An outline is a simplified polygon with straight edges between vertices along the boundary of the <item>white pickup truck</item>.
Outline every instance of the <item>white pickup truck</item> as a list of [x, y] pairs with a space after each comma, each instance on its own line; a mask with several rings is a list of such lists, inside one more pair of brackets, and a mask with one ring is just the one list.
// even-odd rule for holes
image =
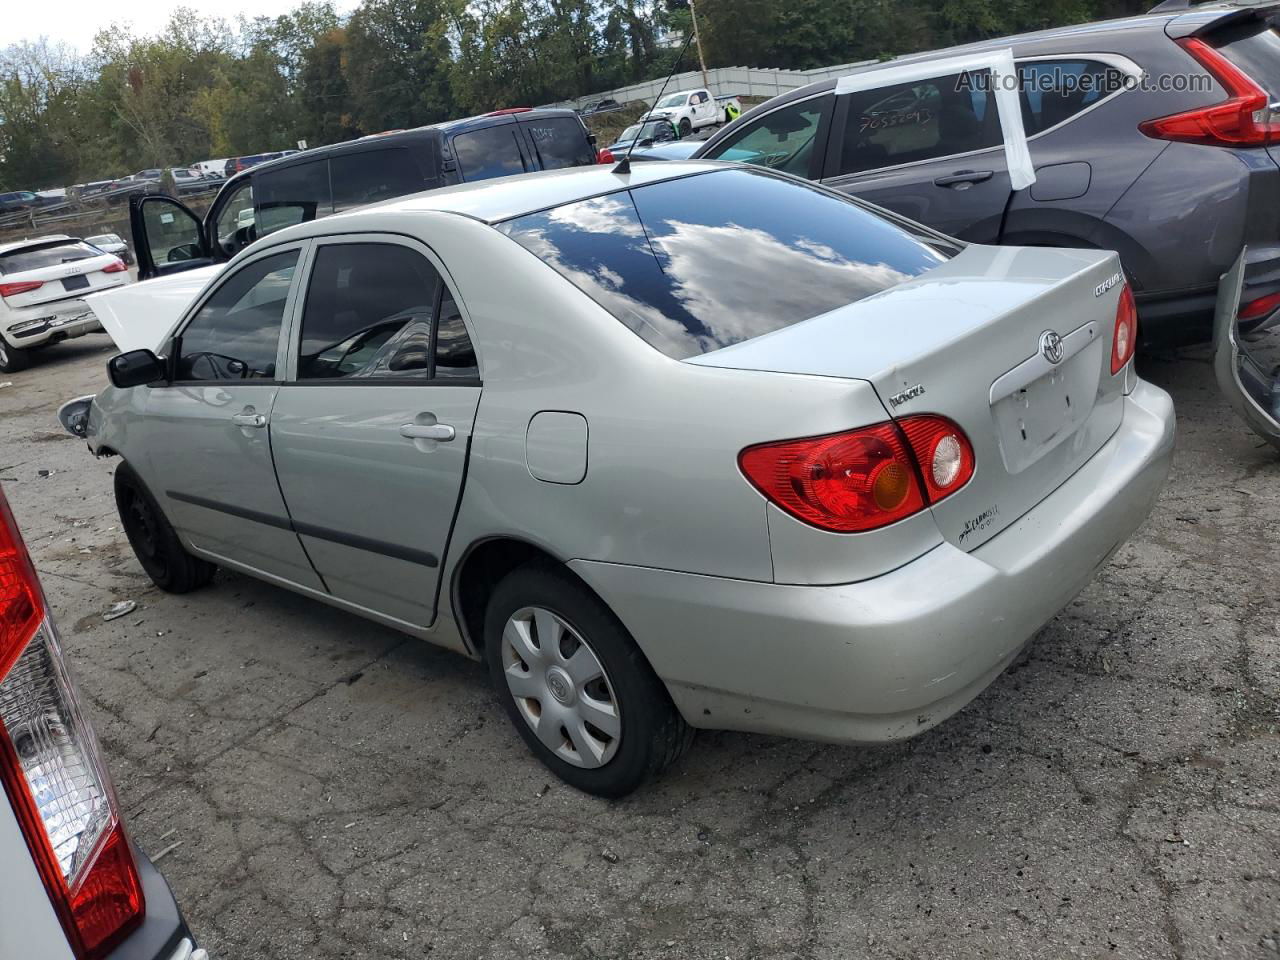
[[696, 129], [732, 121], [741, 113], [741, 104], [736, 96], [714, 97], [706, 87], [666, 94], [640, 120], [667, 119], [678, 129], [682, 138]]

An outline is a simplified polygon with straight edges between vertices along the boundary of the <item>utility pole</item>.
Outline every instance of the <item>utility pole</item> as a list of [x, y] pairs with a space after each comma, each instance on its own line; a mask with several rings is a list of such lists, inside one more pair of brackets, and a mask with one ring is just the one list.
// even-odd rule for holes
[[695, 8], [695, 0], [689, 0], [689, 9], [691, 17], [691, 23], [697, 49], [701, 72], [704, 86], [709, 88], [709, 84], [704, 54], [697, 23]]

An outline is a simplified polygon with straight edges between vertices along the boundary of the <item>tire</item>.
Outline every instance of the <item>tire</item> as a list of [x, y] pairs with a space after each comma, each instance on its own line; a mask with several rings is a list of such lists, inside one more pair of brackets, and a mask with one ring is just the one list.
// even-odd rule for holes
[[681, 139], [688, 137], [692, 131], [692, 125], [690, 119], [687, 117], [682, 117], [679, 122], [679, 128]]
[[7, 373], [17, 372], [27, 368], [30, 363], [30, 350], [14, 347], [7, 343], [0, 335], [0, 372]]
[[114, 474], [115, 497], [123, 529], [140, 564], [158, 588], [170, 593], [183, 594], [207, 585], [216, 571], [216, 565], [192, 556], [185, 549], [158, 504], [137, 475], [127, 463], [120, 463]]
[[[485, 653], [495, 690], [514, 726], [536, 756], [563, 781], [585, 792], [610, 799], [625, 796], [675, 762], [690, 746], [694, 733], [676, 710], [666, 690], [630, 636], [606, 605], [580, 582], [549, 563], [534, 563], [516, 569], [498, 584], [488, 602], [484, 624]], [[539, 634], [552, 631], [559, 641], [553, 650]], [[610, 717], [616, 719], [616, 736], [610, 736]], [[538, 695], [518, 697], [516, 690]], [[524, 657], [516, 652], [520, 643]]]

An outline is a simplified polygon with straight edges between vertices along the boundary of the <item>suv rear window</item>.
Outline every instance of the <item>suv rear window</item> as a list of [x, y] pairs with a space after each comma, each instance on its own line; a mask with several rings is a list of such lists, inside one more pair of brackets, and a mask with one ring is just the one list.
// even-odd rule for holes
[[20, 249], [0, 255], [0, 275], [11, 274], [50, 267], [96, 257], [103, 256], [103, 252], [83, 242], [77, 241], [69, 241], [61, 244]]
[[596, 161], [596, 156], [581, 121], [573, 117], [548, 117], [521, 122], [534, 146], [542, 169], [557, 169], [576, 166], [593, 165]]
[[1280, 34], [1266, 23], [1256, 20], [1246, 20], [1214, 32], [1208, 39], [1225, 56], [1265, 89], [1274, 98], [1280, 97]]
[[872, 295], [938, 266], [946, 257], [925, 242], [849, 200], [823, 190], [754, 169], [712, 171], [585, 200], [505, 221], [498, 228], [566, 277], [656, 349], [678, 360], [761, 336]]

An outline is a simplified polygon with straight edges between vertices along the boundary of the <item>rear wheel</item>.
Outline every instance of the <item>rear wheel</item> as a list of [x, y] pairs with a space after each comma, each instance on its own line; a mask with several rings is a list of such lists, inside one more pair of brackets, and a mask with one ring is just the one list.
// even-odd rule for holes
[[25, 369], [30, 363], [30, 351], [25, 349], [13, 347], [0, 336], [0, 372], [8, 373], [15, 372]]
[[123, 528], [134, 552], [143, 569], [158, 587], [170, 593], [186, 593], [208, 584], [216, 571], [215, 565], [192, 556], [186, 551], [158, 504], [129, 465], [122, 462], [115, 471], [114, 480], [115, 497]]
[[692, 741], [693, 733], [673, 706], [668, 693], [613, 612], [579, 582], [551, 565], [533, 564], [515, 570], [497, 586], [486, 609], [485, 648], [494, 687], [511, 720], [532, 751], [561, 779], [585, 792], [607, 797], [623, 797], [679, 759]]

